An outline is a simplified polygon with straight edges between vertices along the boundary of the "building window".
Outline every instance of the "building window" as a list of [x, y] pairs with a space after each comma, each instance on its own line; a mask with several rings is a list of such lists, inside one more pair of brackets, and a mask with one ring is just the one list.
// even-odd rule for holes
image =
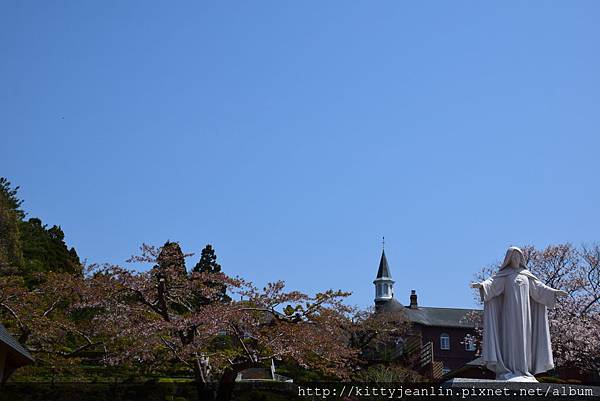
[[449, 350], [450, 348], [450, 338], [448, 334], [444, 333], [440, 335], [440, 349], [445, 350]]
[[476, 347], [475, 338], [469, 335], [467, 335], [464, 342], [466, 351], [476, 351]]

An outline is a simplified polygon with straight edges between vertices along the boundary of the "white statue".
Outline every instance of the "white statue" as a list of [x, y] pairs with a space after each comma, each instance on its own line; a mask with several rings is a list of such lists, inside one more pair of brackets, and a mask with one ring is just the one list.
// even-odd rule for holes
[[482, 356], [487, 368], [496, 373], [496, 380], [537, 382], [534, 375], [554, 368], [546, 308], [554, 306], [558, 297], [568, 295], [565, 291], [554, 289], [544, 284], [527, 269], [523, 252], [518, 247], [509, 247], [505, 259], [498, 272], [488, 279], [480, 283], [472, 283], [471, 288], [479, 288], [481, 297], [484, 304], [483, 343]]

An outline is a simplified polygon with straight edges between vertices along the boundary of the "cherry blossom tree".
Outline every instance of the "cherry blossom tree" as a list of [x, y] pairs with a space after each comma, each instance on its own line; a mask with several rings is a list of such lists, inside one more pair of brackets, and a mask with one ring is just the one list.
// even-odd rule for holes
[[39, 362], [52, 368], [77, 365], [85, 353], [92, 350], [103, 364], [154, 373], [185, 369], [193, 376], [201, 399], [229, 399], [237, 374], [248, 368], [269, 366], [274, 361], [284, 361], [306, 369], [320, 372], [330, 378], [350, 379], [368, 367], [365, 350], [396, 339], [408, 328], [405, 317], [397, 314], [378, 314], [348, 306], [345, 302], [349, 292], [328, 290], [313, 295], [287, 290], [283, 281], [277, 281], [260, 288], [240, 278], [232, 278], [217, 270], [188, 272], [185, 267], [185, 256], [177, 243], [168, 242], [162, 247], [142, 245], [140, 254], [129, 261], [152, 265], [150, 269], [132, 269], [114, 265], [98, 265], [87, 267], [85, 276], [62, 273], [40, 273], [34, 286], [27, 287], [20, 276], [0, 276], [0, 314], [12, 333], [33, 352]]
[[92, 350], [104, 352], [104, 343], [99, 339], [98, 330], [87, 317], [82, 316], [83, 309], [76, 307], [86, 295], [84, 277], [67, 273], [48, 272], [36, 274], [36, 285], [31, 288], [27, 286], [21, 276], [0, 276], [0, 317], [19, 342], [27, 347], [39, 363], [48, 365], [54, 370], [77, 365], [82, 354]]
[[[600, 244], [578, 247], [568, 244], [552, 245], [540, 250], [528, 245], [522, 248], [530, 271], [546, 284], [552, 287], [566, 291], [568, 296], [560, 298], [554, 308], [548, 310], [549, 321], [555, 364], [560, 367], [573, 367], [590, 371], [600, 371]], [[498, 270], [498, 264], [485, 267], [475, 277], [481, 281]], [[469, 318], [478, 324], [477, 342], [481, 345], [481, 314], [472, 314]]]
[[[133, 257], [130, 261], [156, 264], [150, 270], [141, 272], [110, 265], [99, 267], [88, 286], [93, 297], [81, 306], [105, 311], [95, 317], [98, 326], [105, 328], [104, 336], [111, 339], [105, 361], [109, 364], [125, 364], [146, 369], [173, 364], [187, 369], [193, 373], [199, 393], [204, 398], [228, 399], [238, 373], [248, 368], [270, 365], [271, 361], [292, 361], [302, 367], [318, 370], [333, 377], [347, 378], [360, 363], [362, 350], [375, 339], [393, 333], [397, 326], [381, 324], [379, 317], [360, 316], [343, 302], [349, 293], [341, 291], [328, 290], [311, 296], [298, 291], [287, 291], [282, 281], [271, 283], [260, 289], [239, 278], [231, 278], [220, 272], [185, 272], [180, 263], [169, 263], [169, 257], [180, 259], [181, 255], [175, 247], [159, 248], [143, 245], [139, 256]], [[230, 297], [223, 298], [223, 288], [227, 289]], [[100, 291], [90, 290], [95, 287], [104, 289]]]

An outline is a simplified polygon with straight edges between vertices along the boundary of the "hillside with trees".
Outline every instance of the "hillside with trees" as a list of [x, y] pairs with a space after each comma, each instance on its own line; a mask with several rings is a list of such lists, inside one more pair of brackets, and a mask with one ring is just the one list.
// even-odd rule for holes
[[56, 225], [49, 227], [38, 218], [26, 218], [27, 214], [22, 209], [23, 200], [19, 199], [18, 194], [19, 187], [12, 187], [11, 183], [4, 177], [0, 177], [0, 275], [18, 275], [24, 278], [27, 282], [31, 281], [36, 273], [51, 272], [62, 272], [74, 274], [82, 274], [81, 264], [75, 248], [69, 248], [65, 242], [65, 235], [61, 227]]
[[230, 277], [223, 272], [212, 244], [206, 245], [193, 269], [186, 268], [186, 259], [194, 255], [184, 254], [178, 242], [168, 241], [159, 247], [144, 244], [129, 262], [142, 264], [138, 270], [110, 264], [82, 266], [75, 250], [67, 248], [61, 228], [57, 226], [47, 227], [37, 218], [25, 219], [17, 193], [18, 189], [2, 179], [2, 273], [0, 277], [0, 319], [14, 336], [29, 349], [36, 359], [35, 366], [21, 369], [14, 378], [22, 380], [133, 380], [177, 377], [192, 381], [202, 399], [229, 399], [237, 374], [248, 368], [267, 368], [275, 363], [294, 373], [296, 379], [349, 379], [369, 365], [364, 356], [365, 349], [403, 334], [408, 327], [403, 315], [381, 316], [348, 306], [344, 300], [351, 293], [339, 290], [328, 290], [312, 295], [286, 288], [283, 281], [273, 281], [261, 289], [240, 277]]
[[[268, 368], [275, 363], [295, 380], [418, 380], [407, 361], [393, 361], [375, 366], [366, 355], [377, 346], [406, 335], [410, 327], [403, 313], [379, 314], [349, 306], [346, 300], [350, 292], [328, 289], [315, 294], [287, 289], [284, 282], [276, 279], [261, 288], [241, 277], [232, 277], [223, 272], [213, 245], [207, 244], [190, 270], [185, 261], [195, 255], [183, 252], [179, 242], [167, 241], [161, 246], [142, 245], [139, 252], [128, 261], [141, 267], [131, 268], [110, 264], [82, 266], [74, 248], [68, 248], [61, 226], [48, 227], [38, 218], [27, 219], [17, 190], [3, 177], [0, 181], [0, 321], [36, 357], [36, 365], [19, 370], [13, 380], [106, 381], [183, 380], [192, 384], [199, 399], [230, 399], [238, 373], [251, 368]], [[600, 245], [576, 247], [565, 243], [541, 250], [524, 247], [531, 270], [546, 283], [569, 293], [550, 313], [550, 326], [557, 363], [564, 368], [600, 369]], [[497, 267], [493, 266], [482, 270], [484, 277]]]

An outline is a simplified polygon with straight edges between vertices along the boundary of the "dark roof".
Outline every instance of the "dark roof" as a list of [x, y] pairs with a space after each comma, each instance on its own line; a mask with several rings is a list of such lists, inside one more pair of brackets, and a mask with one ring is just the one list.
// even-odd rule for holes
[[16, 341], [8, 332], [4, 326], [0, 322], [0, 343], [6, 344], [9, 348], [13, 350], [13, 354], [17, 354], [15, 356], [19, 361], [22, 365], [33, 362], [34, 360], [29, 351]]
[[248, 368], [239, 372], [240, 378], [242, 380], [273, 380], [273, 375], [271, 370], [267, 368], [262, 368]]
[[466, 365], [471, 366], [480, 366], [485, 367], [486, 365], [486, 364], [482, 356], [479, 357], [474, 359], [466, 363]]
[[495, 374], [486, 367], [486, 364], [481, 356], [468, 362], [462, 366], [447, 373], [443, 376], [443, 380], [447, 381], [454, 378], [475, 378], [487, 380], [492, 380], [495, 378]]
[[404, 311], [406, 308], [398, 301], [394, 298], [384, 301], [377, 301], [376, 304], [376, 310], [379, 312], [391, 312]]
[[415, 308], [410, 308], [406, 307], [405, 311], [408, 317], [411, 322], [421, 324], [427, 326], [452, 327], [459, 327], [470, 328], [475, 327], [474, 322], [468, 319], [468, 313], [474, 311], [481, 314], [481, 310], [455, 308], [421, 307]]
[[473, 311], [477, 313], [482, 314], [481, 310], [455, 308], [421, 307], [413, 308], [402, 305], [398, 300], [392, 298], [387, 301], [376, 301], [376, 310], [379, 312], [391, 312], [404, 311], [408, 319], [412, 322], [426, 326], [447, 327], [456, 327], [471, 328], [475, 327], [474, 322], [468, 318], [469, 313]]
[[387, 278], [391, 278], [391, 276], [387, 260], [385, 253], [385, 251], [382, 251], [378, 272], [376, 278], [383, 278], [383, 277]]

